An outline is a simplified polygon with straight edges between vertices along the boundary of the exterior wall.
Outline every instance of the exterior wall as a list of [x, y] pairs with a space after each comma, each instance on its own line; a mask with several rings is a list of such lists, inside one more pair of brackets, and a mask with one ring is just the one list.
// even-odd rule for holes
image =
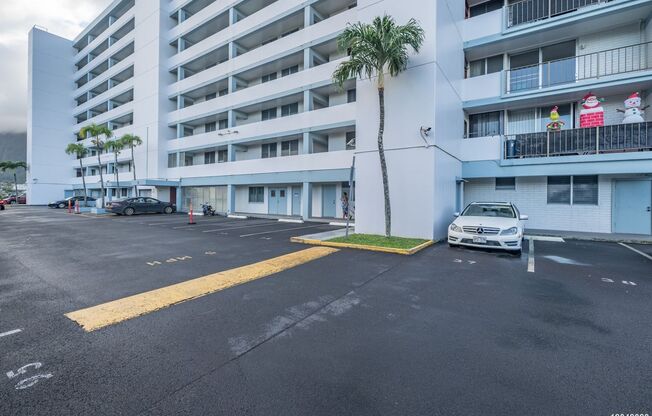
[[512, 202], [518, 207], [522, 214], [528, 215], [529, 219], [526, 223], [526, 228], [537, 229], [579, 231], [585, 231], [607, 233], [611, 233], [612, 193], [612, 176], [600, 175], [598, 185], [598, 205], [573, 205], [547, 204], [547, 177], [516, 177], [516, 190], [495, 190], [495, 178], [471, 180], [464, 185], [464, 205], [476, 201], [503, 201]]
[[73, 53], [72, 42], [33, 27], [29, 34], [28, 86], [27, 162], [29, 169], [27, 170], [27, 203], [37, 205], [63, 198], [65, 189], [69, 188], [70, 179], [74, 174], [73, 161], [77, 167], [79, 162], [64, 153], [65, 147], [71, 142], [72, 134], [70, 127], [73, 121], [72, 116], [73, 101], [70, 92], [70, 86], [72, 82], [72, 61]]

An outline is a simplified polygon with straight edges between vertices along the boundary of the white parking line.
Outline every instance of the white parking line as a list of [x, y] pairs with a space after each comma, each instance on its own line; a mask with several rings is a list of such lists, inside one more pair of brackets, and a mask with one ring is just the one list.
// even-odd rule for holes
[[0, 333], [0, 337], [3, 337], [11, 335], [22, 332], [22, 329], [15, 329], [6, 332]]
[[528, 262], [528, 266], [527, 271], [530, 272], [534, 273], [535, 271], [534, 249], [534, 240], [531, 238], [529, 238]]
[[532, 235], [534, 236], [530, 236], [526, 237], [532, 240], [544, 241], [551, 242], [565, 242], [564, 238], [559, 237], [543, 236], [536, 236]]
[[618, 244], [631, 250], [650, 260], [652, 260], [652, 256], [649, 255], [637, 249], [626, 244], [621, 242], [622, 243], [618, 243]]
[[216, 229], [207, 230], [201, 231], [204, 233], [209, 233], [216, 232], [233, 230], [237, 229], [241, 229], [259, 227], [273, 225], [277, 224], [277, 222], [271, 222], [267, 221], [263, 223], [258, 223], [254, 225], [250, 225], [235, 227], [224, 227]]
[[320, 224], [318, 225], [317, 225], [302, 227], [287, 228], [278, 230], [267, 231], [258, 233], [256, 233], [241, 235], [238, 237], [248, 237], [252, 236], [268, 234], [282, 232], [311, 228], [322, 227], [327, 224]]

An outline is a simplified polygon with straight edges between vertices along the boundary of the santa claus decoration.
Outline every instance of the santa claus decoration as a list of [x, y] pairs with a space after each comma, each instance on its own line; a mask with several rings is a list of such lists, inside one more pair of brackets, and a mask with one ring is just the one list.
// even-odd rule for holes
[[625, 110], [617, 109], [617, 111], [624, 113], [624, 118], [622, 122], [624, 124], [640, 123], [644, 122], [643, 113], [644, 115], [644, 110], [650, 106], [641, 107], [641, 99], [638, 92], [633, 92], [624, 102]]
[[603, 98], [599, 98], [590, 92], [585, 96], [583, 98], [581, 104], [582, 108], [580, 111], [580, 127], [584, 128], [604, 126], [604, 110], [601, 104], [604, 100]]

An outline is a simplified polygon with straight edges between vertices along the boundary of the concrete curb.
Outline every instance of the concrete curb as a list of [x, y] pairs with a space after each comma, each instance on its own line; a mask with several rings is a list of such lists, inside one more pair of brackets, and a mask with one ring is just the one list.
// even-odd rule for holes
[[397, 254], [410, 256], [418, 252], [435, 243], [437, 241], [430, 240], [423, 243], [410, 249], [402, 249], [356, 244], [325, 241], [313, 239], [308, 239], [300, 237], [293, 237], [289, 240], [293, 242], [305, 244], [341, 248], [348, 248]]

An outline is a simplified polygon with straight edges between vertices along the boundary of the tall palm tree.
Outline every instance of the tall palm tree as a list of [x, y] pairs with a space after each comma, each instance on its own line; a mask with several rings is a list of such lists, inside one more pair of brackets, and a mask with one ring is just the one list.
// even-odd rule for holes
[[103, 178], [101, 158], [101, 153], [104, 148], [104, 143], [102, 136], [106, 139], [109, 139], [112, 135], [112, 131], [107, 126], [97, 125], [93, 123], [81, 129], [79, 133], [80, 138], [85, 138], [90, 135], [93, 139], [91, 141], [97, 150], [97, 156], [99, 168], [101, 189], [101, 205], [103, 209], [105, 205], [104, 183]]
[[114, 156], [114, 170], [118, 191], [120, 188], [119, 176], [118, 167], [118, 157], [120, 153], [125, 147], [124, 143], [119, 139], [117, 140], [107, 140], [104, 144], [105, 148], [113, 152]]
[[369, 24], [359, 22], [354, 24], [349, 24], [342, 34], [338, 37], [338, 45], [340, 49], [349, 53], [349, 59], [338, 66], [333, 75], [334, 81], [342, 87], [345, 82], [352, 78], [366, 78], [371, 79], [375, 77], [379, 100], [380, 118], [377, 138], [384, 193], [385, 223], [385, 233], [386, 237], [391, 237], [391, 210], [387, 167], [383, 142], [385, 125], [385, 78], [387, 74], [393, 78], [407, 69], [409, 58], [409, 48], [418, 53], [424, 41], [425, 33], [415, 19], [410, 19], [406, 25], [397, 25], [392, 17], [386, 15], [382, 17], [377, 17]]
[[76, 156], [79, 161], [82, 178], [84, 195], [84, 206], [87, 207], [87, 189], [85, 180], [85, 176], [84, 167], [82, 159], [87, 155], [88, 151], [84, 145], [80, 143], [71, 143], [66, 147], [65, 151], [68, 155], [72, 155]]
[[8, 170], [13, 171], [14, 182], [15, 190], [15, 201], [17, 205], [19, 196], [18, 192], [17, 175], [17, 170], [20, 168], [27, 170], [27, 166], [26, 162], [20, 161], [4, 161], [0, 163], [0, 169], [3, 173]]
[[138, 196], [138, 193], [136, 181], [136, 171], [134, 153], [134, 147], [142, 144], [142, 140], [139, 136], [130, 134], [124, 134], [119, 140], [123, 143], [124, 147], [130, 148], [131, 154], [131, 166], [133, 171], [134, 187], [134, 196]]

